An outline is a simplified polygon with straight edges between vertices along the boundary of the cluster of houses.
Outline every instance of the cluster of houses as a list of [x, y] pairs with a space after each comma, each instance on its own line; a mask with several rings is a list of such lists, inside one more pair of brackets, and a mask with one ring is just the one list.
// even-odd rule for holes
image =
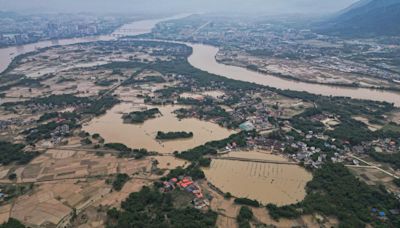
[[49, 135], [51, 135], [51, 139], [50, 140], [53, 145], [59, 145], [63, 143], [64, 139], [64, 137], [69, 135], [70, 133], [70, 129], [69, 125], [65, 124], [60, 126], [59, 126]]
[[179, 188], [193, 194], [194, 198], [192, 201], [193, 204], [196, 209], [202, 209], [207, 207], [210, 205], [209, 200], [205, 198], [200, 187], [193, 181], [191, 177], [187, 176], [180, 176], [177, 178], [173, 178], [168, 181], [164, 181], [163, 183], [163, 187], [161, 189], [162, 192], [168, 192], [172, 191], [176, 188]]
[[0, 130], [5, 130], [10, 129], [11, 126], [18, 126], [16, 127], [28, 126], [33, 124], [37, 121], [33, 119], [30, 119], [25, 121], [21, 121], [21, 119], [17, 118], [12, 118], [10, 119], [4, 120], [0, 120]]
[[371, 142], [370, 144], [375, 150], [377, 152], [396, 153], [400, 151], [400, 144], [396, 140], [389, 138], [385, 138], [387, 139], [379, 139]]

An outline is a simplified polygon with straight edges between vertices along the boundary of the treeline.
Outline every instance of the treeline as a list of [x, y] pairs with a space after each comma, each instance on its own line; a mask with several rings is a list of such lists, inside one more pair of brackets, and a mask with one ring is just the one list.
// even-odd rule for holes
[[10, 107], [18, 105], [26, 105], [30, 104], [43, 105], [62, 106], [77, 105], [86, 103], [90, 103], [90, 99], [86, 97], [77, 97], [73, 95], [69, 94], [65, 94], [61, 95], [51, 95], [47, 97], [34, 98], [30, 100], [17, 102], [8, 102], [1, 105], [5, 107]]
[[[267, 206], [270, 214], [274, 219], [285, 218], [296, 218], [303, 214], [307, 214], [320, 213], [327, 216], [334, 216], [338, 218], [341, 226], [348, 227], [364, 227], [369, 224], [375, 227], [400, 227], [400, 217], [396, 215], [392, 215], [389, 210], [394, 209], [398, 209], [400, 205], [394, 195], [387, 193], [384, 187], [369, 186], [363, 182], [359, 181], [348, 169], [341, 164], [333, 163], [327, 163], [319, 169], [315, 171], [313, 179], [306, 185], [307, 194], [304, 200], [297, 204], [282, 207], [278, 207], [271, 204]], [[387, 220], [382, 220], [372, 213], [373, 208], [379, 211], [383, 211], [387, 216]]]
[[223, 140], [207, 142], [206, 144], [184, 151], [180, 153], [175, 153], [175, 156], [179, 158], [191, 161], [197, 161], [201, 159], [204, 155], [211, 154], [216, 154], [218, 149], [221, 149], [225, 147], [228, 143], [232, 143], [235, 142], [239, 147], [246, 146], [246, 138], [250, 136], [254, 136], [255, 132], [239, 132], [241, 133], [234, 134]]
[[169, 193], [161, 193], [156, 189], [144, 186], [139, 192], [131, 193], [128, 198], [121, 203], [121, 210], [113, 208], [108, 211], [108, 216], [107, 227], [140, 227], [144, 228], [157, 227], [186, 227], [194, 228], [215, 227], [218, 214], [210, 210], [205, 212], [189, 207], [181, 209], [174, 208], [172, 195]]
[[245, 205], [255, 207], [260, 207], [260, 203], [256, 200], [252, 200], [247, 198], [235, 198], [234, 201], [237, 204]]
[[100, 115], [105, 113], [109, 109], [119, 102], [119, 100], [112, 96], [105, 96], [99, 99], [84, 97], [79, 97], [69, 94], [64, 94], [62, 95], [53, 95], [46, 97], [34, 98], [30, 100], [17, 102], [8, 102], [1, 105], [8, 109], [12, 108], [18, 105], [30, 105], [34, 104], [44, 106], [44, 105], [61, 107], [68, 106], [77, 106], [81, 107], [77, 110], [78, 114], [85, 114]]
[[220, 83], [227, 87], [227, 89], [233, 90], [252, 90], [264, 87], [264, 86], [253, 83], [246, 82], [229, 79], [218, 75], [211, 74], [193, 67], [187, 60], [186, 56], [181, 58], [178, 58], [172, 61], [159, 61], [152, 64], [148, 67], [165, 75], [170, 74], [175, 74], [182, 75], [189, 78], [194, 80], [199, 86], [204, 87], [208, 87], [212, 82], [216, 83]]
[[267, 204], [266, 208], [267, 208], [269, 214], [274, 220], [278, 220], [283, 217], [284, 218], [293, 219], [298, 218], [301, 214], [300, 210], [295, 206], [291, 205], [287, 205], [279, 207], [273, 204]]
[[64, 119], [68, 119], [72, 120], [75, 119], [79, 119], [80, 117], [80, 115], [75, 112], [50, 112], [42, 115], [37, 122], [42, 122], [53, 119], [57, 118]]
[[166, 132], [158, 131], [156, 137], [156, 139], [163, 140], [168, 140], [179, 139], [183, 138], [183, 139], [187, 138], [191, 138], [193, 137], [193, 133], [191, 132], [183, 132], [185, 131], [177, 132]]
[[30, 88], [34, 88], [41, 87], [42, 85], [39, 79], [26, 78], [25, 75], [23, 78], [19, 79], [16, 80], [12, 82], [5, 85], [0, 86], [0, 91], [6, 91], [12, 88], [20, 86], [25, 86]]
[[28, 163], [34, 158], [40, 154], [37, 152], [24, 152], [23, 150], [26, 146], [22, 144], [13, 144], [8, 142], [2, 141], [0, 141], [0, 164], [3, 165], [8, 165], [12, 163], [12, 162], [16, 162], [19, 165], [27, 164]]
[[161, 180], [166, 181], [170, 180], [171, 178], [175, 178], [181, 176], [190, 176], [193, 180], [197, 180], [204, 179], [205, 177], [205, 175], [201, 168], [200, 168], [198, 164], [192, 163], [186, 168], [178, 167], [170, 171], [166, 176], [161, 178]]
[[140, 159], [146, 156], [148, 156], [152, 154], [145, 149], [132, 149], [123, 144], [119, 143], [108, 143], [104, 144], [105, 149], [106, 148], [118, 151], [118, 157], [125, 158], [131, 158]]

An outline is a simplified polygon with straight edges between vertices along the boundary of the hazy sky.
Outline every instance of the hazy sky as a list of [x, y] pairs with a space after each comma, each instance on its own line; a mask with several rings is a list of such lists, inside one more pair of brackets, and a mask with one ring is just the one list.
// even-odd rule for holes
[[119, 12], [123, 13], [148, 12], [216, 12], [220, 11], [231, 12], [241, 12], [256, 11], [271, 14], [302, 13], [306, 14], [313, 13], [321, 14], [334, 12], [344, 8], [358, 0], [0, 0], [0, 10], [4, 10], [30, 12], [49, 12], [53, 11], [60, 12], [90, 12], [113, 13]]

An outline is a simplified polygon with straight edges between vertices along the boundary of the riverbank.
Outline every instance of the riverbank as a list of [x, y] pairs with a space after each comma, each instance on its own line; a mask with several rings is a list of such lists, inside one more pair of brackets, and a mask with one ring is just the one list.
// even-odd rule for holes
[[[216, 58], [219, 48], [212, 46], [200, 44], [187, 43], [183, 43], [189, 46], [193, 49], [193, 53], [188, 59], [189, 63], [194, 67], [213, 74], [240, 81], [244, 81], [258, 84], [283, 90], [302, 91], [314, 94], [327, 96], [348, 97], [359, 99], [379, 101], [392, 103], [396, 106], [400, 107], [400, 93], [393, 91], [355, 87], [346, 87], [334, 85], [326, 85], [309, 83], [290, 80], [274, 76], [252, 71], [248, 69], [240, 67], [226, 65], [217, 62]], [[61, 45], [68, 45], [87, 42], [112, 40], [116, 38], [109, 36], [101, 36], [99, 37], [91, 37], [75, 39], [60, 40], [51, 42], [49, 41], [16, 47], [0, 49], [0, 72], [6, 70], [11, 64], [13, 59], [22, 54], [25, 54], [43, 48]], [[128, 32], [123, 34], [125, 36], [135, 36], [150, 32], [158, 22], [184, 17], [182, 15], [173, 17], [156, 20], [140, 21], [124, 26]], [[163, 41], [171, 43], [182, 43], [178, 41]]]
[[[316, 81], [304, 79], [302, 79], [289, 75], [287, 75], [279, 73], [270, 72], [257, 68], [255, 68], [251, 66], [247, 66], [246, 69], [256, 73], [260, 73], [265, 75], [267, 76], [271, 75], [275, 77], [281, 78], [298, 82], [306, 83], [310, 84], [323, 85], [336, 87], [351, 88], [360, 88], [374, 90], [389, 91], [396, 92], [400, 92], [400, 88], [394, 87], [372, 86], [365, 86], [361, 85], [358, 83], [342, 83], [324, 82], [324, 83]], [[217, 60], [218, 63], [237, 67], [241, 67], [243, 66], [233, 64], [229, 64], [224, 62], [220, 60]]]
[[39, 49], [44, 48], [62, 45], [68, 45], [75, 44], [92, 42], [97, 41], [105, 41], [114, 40], [121, 36], [135, 36], [143, 34], [150, 33], [155, 26], [157, 24], [161, 22], [176, 19], [183, 18], [188, 16], [191, 14], [180, 14], [175, 16], [160, 18], [162, 19], [153, 19], [136, 21], [121, 26], [109, 35], [92, 36], [77, 38], [65, 39], [51, 40], [41, 41], [34, 43], [23, 45], [9, 47], [0, 49], [0, 75], [5, 71], [12, 62], [14, 58], [18, 57], [19, 55], [24, 54], [35, 51]]
[[219, 63], [215, 58], [220, 48], [202, 44], [186, 44], [193, 48], [193, 53], [188, 59], [190, 64], [194, 67], [212, 74], [219, 75], [228, 78], [240, 81], [244, 81], [275, 88], [283, 90], [288, 90], [304, 92], [325, 96], [348, 97], [355, 99], [369, 100], [393, 103], [395, 106], [400, 107], [400, 93], [391, 91], [386, 91], [362, 88], [341, 87], [307, 83], [285, 79], [252, 71], [242, 67], [232, 66]]

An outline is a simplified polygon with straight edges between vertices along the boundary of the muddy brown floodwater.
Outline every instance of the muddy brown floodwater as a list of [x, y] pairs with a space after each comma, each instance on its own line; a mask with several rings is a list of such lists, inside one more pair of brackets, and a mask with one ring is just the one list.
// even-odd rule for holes
[[[138, 110], [138, 106], [128, 103], [121, 103], [110, 110], [104, 115], [94, 119], [82, 128], [91, 134], [98, 133], [104, 138], [106, 142], [122, 143], [132, 148], [144, 148], [148, 150], [163, 153], [172, 153], [175, 151], [181, 151], [193, 148], [209, 141], [224, 139], [236, 132], [221, 127], [214, 123], [199, 120], [194, 118], [178, 120], [172, 112], [182, 106], [161, 106], [157, 107], [161, 111], [162, 116], [157, 118], [148, 120], [141, 124], [124, 124], [122, 118], [122, 114]], [[180, 131], [193, 132], [194, 136], [190, 139], [162, 141], [154, 140], [158, 131], [162, 131], [166, 132], [173, 131], [173, 132]]]
[[[233, 196], [240, 197], [245, 197], [257, 200], [263, 204], [272, 203], [279, 205], [285, 205], [295, 203], [303, 200], [306, 194], [305, 189], [306, 183], [312, 179], [312, 175], [302, 167], [295, 165], [250, 162], [226, 160], [213, 160], [210, 167], [204, 169], [205, 175], [210, 182], [224, 192], [230, 192]], [[239, 157], [270, 160], [275, 161], [287, 161], [286, 158], [276, 155], [253, 151], [251, 152], [231, 152], [230, 157]]]
[[315, 94], [330, 96], [343, 96], [358, 99], [381, 101], [392, 103], [399, 107], [400, 105], [400, 93], [398, 92], [387, 91], [359, 88], [353, 88], [339, 87], [301, 82], [294, 81], [272, 76], [252, 71], [245, 68], [227, 65], [216, 62], [216, 56], [219, 50], [219, 48], [212, 46], [200, 44], [191, 44], [187, 43], [187, 45], [193, 48], [192, 54], [188, 59], [189, 63], [194, 67], [210, 73], [226, 77], [232, 79], [255, 83], [285, 90], [304, 91]]

